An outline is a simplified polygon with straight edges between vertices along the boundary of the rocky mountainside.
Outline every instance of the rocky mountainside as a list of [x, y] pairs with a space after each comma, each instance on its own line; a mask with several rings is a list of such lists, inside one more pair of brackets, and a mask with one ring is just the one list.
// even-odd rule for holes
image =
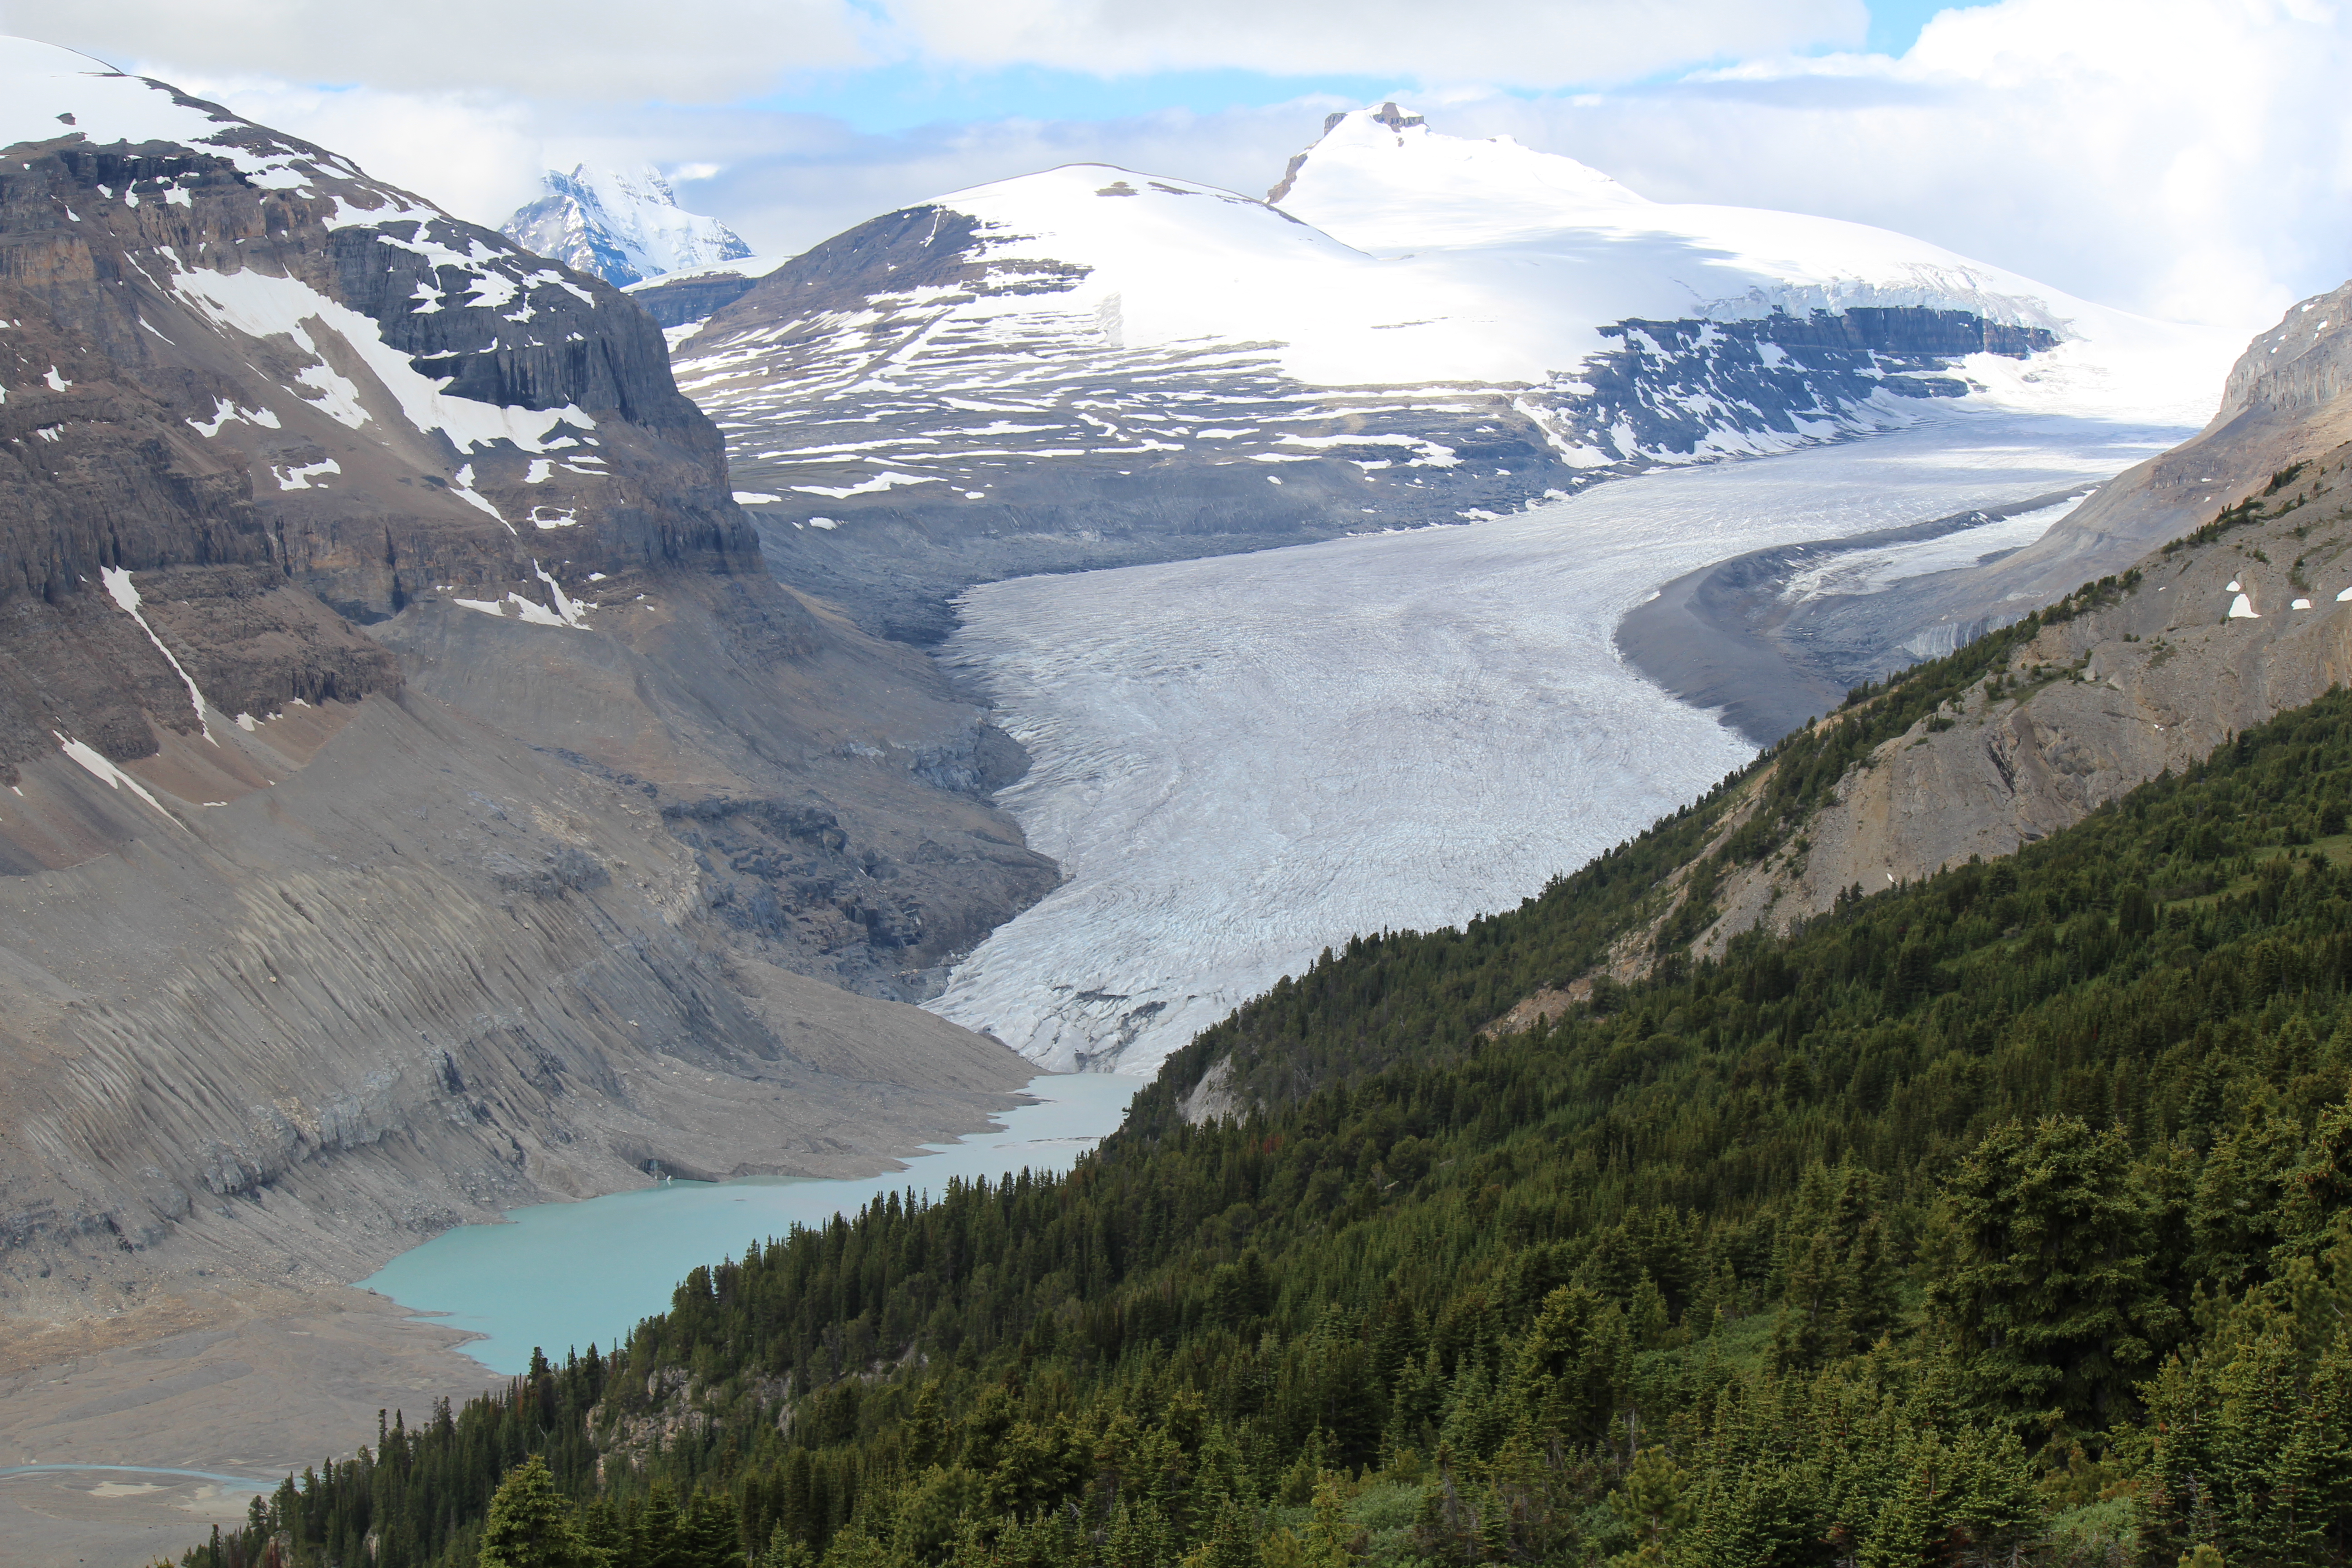
[[625, 291], [654, 317], [673, 346], [693, 335], [709, 317], [740, 297], [788, 258], [748, 257], [669, 272], [625, 286]]
[[1392, 104], [1336, 117], [1266, 200], [1099, 165], [1074, 166], [963, 191], [874, 219], [784, 263], [713, 313], [676, 352], [680, 383], [729, 433], [734, 481], [784, 577], [839, 599], [868, 626], [919, 641], [944, 632], [952, 592], [992, 576], [1263, 547], [1336, 533], [1475, 519], [1645, 467], [1772, 451], [1906, 422], [1925, 399], [1978, 398], [2000, 406], [2165, 414], [2192, 425], [2224, 360], [2197, 333], [2125, 317], [1915, 240], [1855, 225], [1772, 213], [1651, 203], [1572, 160], [1441, 135]]
[[543, 174], [545, 195], [512, 213], [499, 232], [520, 247], [617, 286], [625, 286], [681, 270], [703, 268], [751, 257], [751, 247], [718, 219], [684, 212], [667, 181], [653, 167], [620, 171], [579, 164], [568, 173], [551, 170]]
[[[2009, 628], [1908, 678], [1887, 697], [1849, 707], [1790, 751], [1801, 766], [1823, 750], [1820, 738], [1927, 683], [1943, 697], [1905, 729], [1870, 747], [1819, 809], [1780, 826], [1759, 822], [1774, 766], [1760, 769], [1751, 801], [1731, 816], [1696, 879], [1707, 920], [1685, 921], [1703, 953], [1759, 922], [1785, 929], [1856, 887], [1872, 892], [1979, 856], [2000, 856], [2077, 821], [2167, 769], [2182, 770], [2238, 734], [2352, 678], [2352, 284], [2297, 305], [2248, 347], [2230, 375], [2221, 409], [2197, 437], [2119, 477], [2031, 548], [1979, 573], [1950, 574], [1929, 589], [1955, 599], [2015, 595], [2037, 611]], [[1774, 848], [1759, 859], [1729, 848], [1742, 831]], [[2048, 583], [2100, 576], [2062, 600]], [[1647, 961], [1638, 942], [1622, 950], [1629, 964]], [[1841, 611], [1853, 616], [1873, 608], [1866, 598]]]
[[893, 1149], [977, 1122], [1028, 1070], [1010, 1051], [887, 998], [923, 994], [941, 961], [1051, 886], [1056, 873], [983, 798], [1022, 759], [917, 656], [777, 585], [729, 489], [719, 432], [674, 385], [657, 327], [610, 286], [381, 184], [337, 155], [64, 50], [0, 40], [0, 1310], [82, 1315], [135, 1305], [176, 1279], [352, 1278], [425, 1234], [499, 1205], [645, 1183], [649, 1173], [875, 1170]]

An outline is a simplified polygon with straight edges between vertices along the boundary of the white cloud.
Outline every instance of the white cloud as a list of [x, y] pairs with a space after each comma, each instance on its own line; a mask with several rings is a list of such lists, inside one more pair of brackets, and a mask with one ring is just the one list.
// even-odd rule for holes
[[1448, 109], [1446, 125], [1468, 133], [1507, 133], [1602, 167], [1651, 197], [1767, 205], [1847, 217], [1921, 236], [2084, 296], [2163, 316], [2242, 324], [2270, 320], [2294, 299], [2343, 282], [2352, 259], [2352, 124], [2339, 109], [2352, 56], [2352, 31], [2333, 9], [2259, 0], [2008, 0], [1936, 18], [1902, 61], [1854, 56], [1753, 65], [1652, 90], [1538, 100], [1486, 97]]
[[244, 117], [351, 156], [373, 175], [419, 194], [464, 216], [496, 226], [509, 212], [539, 195], [540, 173], [546, 164], [546, 142], [540, 116], [529, 104], [477, 94], [410, 92], [365, 88], [323, 89], [254, 78], [215, 78], [156, 62], [140, 61], [125, 67], [166, 80], [194, 96], [220, 102]]
[[1202, 115], [1179, 110], [1110, 122], [1008, 121], [932, 128], [891, 136], [861, 136], [808, 122], [781, 124], [782, 117], [714, 117], [693, 128], [708, 132], [725, 126], [730, 141], [717, 152], [723, 164], [718, 174], [681, 194], [686, 204], [719, 214], [762, 254], [795, 252], [873, 216], [961, 188], [1070, 163], [1103, 162], [1146, 173], [1171, 174], [1261, 196], [1275, 181], [1290, 153], [1314, 139], [1327, 112], [1352, 105], [1335, 99], [1313, 99], [1279, 106]]
[[[2333, 10], [2267, 0], [2010, 0], [1935, 19], [1906, 58], [1780, 58], [1613, 92], [1538, 97], [1465, 89], [1416, 95], [1438, 130], [1463, 135], [1513, 134], [1535, 147], [1579, 157], [1655, 199], [1759, 205], [1844, 217], [1916, 235], [2081, 296], [2163, 317], [2253, 328], [2352, 273], [2352, 119], [2338, 107], [2352, 69], [2352, 25]], [[1082, 158], [1171, 174], [1260, 195], [1318, 129], [1324, 101], [1075, 125], [1004, 122], [758, 152], [758, 128], [746, 121], [726, 172], [694, 194], [760, 245], [799, 247], [860, 216], [961, 186]]]
[[[1000, 36], [933, 0], [887, 0], [892, 26], [861, 36], [845, 24], [812, 27], [793, 56], [771, 27], [712, 44], [737, 0], [677, 0], [635, 85], [593, 51], [638, 49], [646, 13], [589, 0], [576, 26], [531, 25], [530, 43], [498, 49], [508, 23], [438, 24], [439, 0], [399, 11], [403, 36], [362, 83], [336, 90], [283, 85], [283, 78], [341, 62], [357, 80], [372, 19], [338, 45], [323, 24], [289, 41], [131, 0], [90, 0], [75, 16], [158, 18], [136, 52], [142, 68], [338, 150], [472, 218], [494, 224], [535, 191], [540, 169], [580, 161], [656, 163], [689, 179], [686, 205], [719, 216], [766, 253], [798, 249], [875, 214], [960, 187], [1073, 161], [1101, 161], [1262, 194], [1338, 100], [1092, 121], [999, 120], [873, 136], [823, 117], [702, 102], [682, 87], [667, 105], [644, 102], [652, 84], [683, 79], [697, 50], [731, 54], [706, 81], [758, 79], [785, 60], [860, 49], [1172, 66], [1233, 58], [1275, 72], [1381, 71], [1455, 84], [1414, 95], [1442, 132], [1514, 136], [1585, 160], [1653, 197], [1771, 206], [1852, 218], [1920, 236], [2092, 299], [2177, 318], [2252, 324], [2352, 273], [2352, 121], [2337, 106], [2352, 63], [2352, 26], [2333, 8], [2285, 0], [2016, 0], [1940, 16], [1902, 60], [1851, 54], [1800, 58], [1781, 46], [1837, 16], [1795, 5], [1760, 10], [1747, 63], [1601, 91], [1549, 95], [1496, 90], [1507, 76], [1542, 79], [1578, 25], [1591, 25], [1592, 75], [1635, 68], [1643, 47], [1723, 58], [1738, 23], [1696, 0], [1666, 16], [1720, 30], [1648, 47], [1606, 24], [1636, 9], [1596, 5], [1485, 6], [1474, 16], [1399, 0], [1309, 0], [1281, 6], [1202, 0], [1191, 8], [1019, 0], [968, 7]], [[226, 0], [235, 15], [258, 18], [270, 0]], [[276, 0], [275, 16], [316, 15], [303, 0]], [[512, 70], [499, 85], [465, 74]], [[30, 16], [0, 0], [0, 21]]]
[[1528, 0], [1468, 7], [1434, 5], [1420, 0], [1192, 0], [1178, 5], [1153, 0], [886, 0], [898, 34], [929, 58], [981, 65], [1036, 64], [1111, 75], [1235, 67], [1276, 74], [1407, 73], [1422, 80], [1470, 80], [1517, 87], [1550, 87], [1624, 79], [1700, 60], [1860, 41], [1869, 20], [1862, 0]]
[[669, 0], [656, 10], [630, 0], [570, 0], [560, 9], [507, 0], [75, 0], [71, 6], [9, 0], [0, 6], [0, 29], [88, 51], [107, 59], [166, 60], [188, 74], [253, 76], [406, 91], [488, 90], [530, 100], [723, 102], [767, 91], [784, 70], [858, 66], [873, 58], [847, 0]]
[[411, 90], [490, 89], [532, 100], [719, 104], [762, 95], [792, 73], [905, 60], [944, 66], [1041, 65], [1109, 76], [1191, 68], [1234, 68], [1269, 73], [1393, 73], [1540, 88], [1622, 79], [1695, 62], [1861, 40], [1868, 20], [1864, 0], [1484, 0], [1474, 9], [1432, 5], [1424, 0], [667, 0], [654, 12], [636, 0], [569, 0], [559, 15], [510, 0], [406, 0], [398, 5], [317, 0], [79, 0], [69, 8], [11, 0], [0, 6], [0, 27], [101, 55], [169, 60], [187, 70]]

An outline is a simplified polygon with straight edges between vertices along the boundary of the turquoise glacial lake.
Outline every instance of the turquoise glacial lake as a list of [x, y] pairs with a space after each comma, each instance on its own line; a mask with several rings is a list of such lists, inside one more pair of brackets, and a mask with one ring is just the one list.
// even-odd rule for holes
[[1117, 1127], [1144, 1079], [1113, 1074], [1041, 1075], [1023, 1091], [1039, 1100], [998, 1115], [1003, 1127], [908, 1155], [906, 1170], [855, 1180], [767, 1177], [715, 1184], [679, 1182], [572, 1203], [548, 1204], [509, 1212], [502, 1223], [460, 1226], [400, 1256], [361, 1285], [442, 1324], [479, 1333], [461, 1349], [496, 1372], [511, 1374], [526, 1371], [534, 1346], [560, 1363], [566, 1349], [609, 1348], [647, 1315], [667, 1310], [675, 1286], [694, 1268], [742, 1255], [748, 1245], [856, 1211], [871, 1199], [892, 1191], [940, 1194], [951, 1178], [995, 1180], [1013, 1172], [1061, 1173]]

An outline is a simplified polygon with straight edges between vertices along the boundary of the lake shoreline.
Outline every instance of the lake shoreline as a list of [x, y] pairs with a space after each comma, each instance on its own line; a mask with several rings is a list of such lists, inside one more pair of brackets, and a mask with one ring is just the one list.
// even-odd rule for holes
[[[0, 1343], [0, 1430], [11, 1438], [0, 1465], [69, 1467], [0, 1476], [0, 1538], [9, 1542], [8, 1563], [29, 1568], [82, 1568], [99, 1563], [139, 1563], [177, 1554], [244, 1516], [250, 1498], [324, 1458], [345, 1458], [373, 1439], [377, 1411], [403, 1411], [413, 1426], [446, 1398], [453, 1406], [505, 1385], [510, 1373], [469, 1352], [486, 1337], [478, 1329], [419, 1311], [362, 1284], [294, 1277], [278, 1280], [170, 1270], [139, 1303], [116, 1313], [9, 1319]], [[900, 1109], [877, 1118], [876, 1148], [831, 1155], [856, 1176], [763, 1178], [770, 1181], [886, 1180], [915, 1173], [940, 1142], [996, 1135], [1009, 1117], [1035, 1104], [1034, 1072], [1020, 1083], [967, 1096], [952, 1115], [916, 1127]], [[577, 1208], [609, 1197], [660, 1194], [657, 1184], [528, 1207]], [[526, 1207], [453, 1228], [505, 1234]], [[250, 1479], [248, 1484], [135, 1471], [189, 1470]], [[415, 1247], [378, 1255], [377, 1272]], [[677, 1279], [662, 1281], [662, 1305]]]
[[[1108, 1074], [1038, 1074], [1004, 1095], [1013, 1104], [991, 1117], [991, 1126], [924, 1144], [877, 1173], [854, 1177], [751, 1176], [720, 1182], [675, 1181], [578, 1201], [533, 1205], [504, 1212], [499, 1222], [458, 1226], [398, 1255], [357, 1285], [426, 1327], [464, 1336], [453, 1348], [500, 1376], [522, 1372], [535, 1348], [553, 1357], [591, 1345], [608, 1350], [646, 1317], [668, 1309], [674, 1289], [693, 1269], [742, 1256], [746, 1248], [899, 1193], [940, 1194], [950, 1181], [991, 1180], [1024, 1169], [1040, 1173], [1065, 1172], [1118, 1126], [1143, 1079]], [[585, 1257], [602, 1260], [598, 1270], [580, 1268]]]
[[[377, 1410], [401, 1410], [412, 1426], [428, 1417], [436, 1399], [457, 1405], [506, 1381], [460, 1351], [466, 1333], [414, 1320], [394, 1302], [354, 1287], [254, 1287], [205, 1281], [119, 1318], [59, 1326], [19, 1346], [37, 1361], [14, 1361], [0, 1378], [0, 1429], [10, 1436], [6, 1464], [68, 1467], [0, 1476], [0, 1532], [11, 1563], [31, 1568], [147, 1563], [200, 1543], [213, 1527], [243, 1520], [250, 1499], [328, 1457], [346, 1457], [373, 1439]], [[210, 1478], [146, 1472], [205, 1471]]]

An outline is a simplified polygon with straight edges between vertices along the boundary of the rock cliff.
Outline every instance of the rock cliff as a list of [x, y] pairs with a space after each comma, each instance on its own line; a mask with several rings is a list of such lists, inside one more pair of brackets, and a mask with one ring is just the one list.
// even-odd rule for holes
[[775, 584], [729, 488], [719, 432], [674, 385], [659, 327], [616, 290], [374, 181], [339, 156], [77, 55], [0, 40], [0, 1311], [82, 1316], [131, 1305], [177, 1276], [349, 1279], [436, 1229], [509, 1205], [688, 1174], [872, 1170], [921, 1138], [975, 1126], [1029, 1070], [1007, 1049], [904, 1005], [946, 957], [1051, 886], [1055, 873], [984, 796], [1021, 759], [920, 658]]
[[2058, 597], [2043, 586], [2100, 567], [2115, 574], [2082, 612], [2042, 624], [1937, 714], [1875, 749], [1781, 856], [1731, 875], [1717, 897], [1722, 914], [1697, 944], [1705, 952], [1760, 921], [1781, 926], [1828, 907], [1843, 889], [1875, 890], [1978, 856], [1998, 856], [2073, 823], [2160, 773], [2194, 763], [2236, 733], [2352, 678], [2352, 284], [2294, 307], [2278, 327], [2253, 341], [2232, 372], [2221, 412], [2199, 437], [2118, 478], [2035, 546], [1982, 574], [1954, 574], [1940, 593], [1987, 595], [2001, 584], [2032, 605]]

